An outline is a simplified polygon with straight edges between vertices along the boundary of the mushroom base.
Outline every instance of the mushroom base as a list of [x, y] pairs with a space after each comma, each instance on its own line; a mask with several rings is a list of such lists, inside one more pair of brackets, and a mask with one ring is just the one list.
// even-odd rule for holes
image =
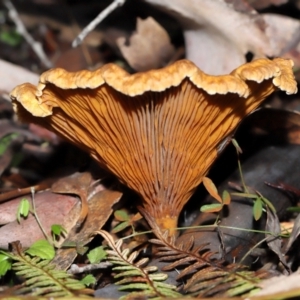
[[165, 217], [162, 217], [155, 220], [162, 234], [163, 233], [167, 231], [168, 231], [168, 236], [172, 236], [176, 235], [177, 231], [177, 227], [178, 217], [166, 215]]
[[166, 213], [161, 212], [155, 216], [154, 215], [153, 217], [154, 213], [149, 207], [143, 207], [139, 206], [138, 208], [140, 212], [145, 218], [150, 226], [153, 230], [154, 234], [159, 238], [167, 237], [165, 236], [171, 237], [176, 235], [177, 233], [178, 216], [176, 215], [170, 215]]

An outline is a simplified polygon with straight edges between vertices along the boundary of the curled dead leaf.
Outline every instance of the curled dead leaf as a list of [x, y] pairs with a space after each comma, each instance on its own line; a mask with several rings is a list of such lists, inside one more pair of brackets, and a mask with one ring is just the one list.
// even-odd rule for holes
[[137, 71], [146, 71], [152, 69], [156, 69], [167, 65], [174, 54], [175, 50], [165, 29], [156, 22], [152, 17], [148, 17], [147, 19], [143, 20], [139, 18], [137, 20], [137, 32], [133, 33], [129, 40], [129, 45], [126, 44], [126, 40], [123, 36], [117, 39], [117, 44], [126, 60], [133, 69]]

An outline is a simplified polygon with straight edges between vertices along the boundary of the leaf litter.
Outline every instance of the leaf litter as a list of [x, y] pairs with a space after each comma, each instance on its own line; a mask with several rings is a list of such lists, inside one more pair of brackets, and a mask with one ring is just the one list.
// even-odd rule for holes
[[[95, 67], [95, 57], [100, 64], [119, 59], [121, 64], [130, 66], [129, 70], [148, 70], [170, 64], [178, 56], [183, 56], [181, 49], [185, 49], [185, 55], [209, 73], [219, 74], [230, 71], [236, 66], [249, 59], [249, 54], [254, 57], [278, 55], [295, 58], [296, 68], [299, 64], [299, 21], [290, 16], [280, 16], [272, 11], [262, 13], [253, 9], [269, 8], [272, 3], [279, 6], [287, 1], [219, 1], [213, 4], [208, 1], [202, 0], [200, 6], [194, 7], [192, 1], [170, 3], [166, 1], [146, 0], [148, 6], [141, 5], [142, 17], [136, 8], [131, 28], [121, 25], [122, 31], [118, 31], [119, 37], [114, 39], [108, 35], [119, 29], [109, 20], [96, 30], [87, 41], [89, 53], [95, 53], [94, 45], [103, 47], [101, 55], [98, 54], [91, 59], [86, 56], [85, 61], [77, 58], [83, 54], [77, 48], [75, 57], [69, 47], [71, 39], [65, 41], [55, 33], [67, 29], [59, 19], [54, 30], [50, 22], [46, 21], [46, 33], [42, 38], [45, 45], [55, 47], [48, 54], [56, 66], [70, 65], [76, 70], [80, 68]], [[20, 200], [31, 197], [31, 193], [18, 197], [17, 190], [39, 185], [43, 180], [51, 178], [47, 185], [35, 194], [36, 207], [41, 220], [50, 235], [52, 224], [59, 224], [65, 228], [69, 234], [64, 237], [59, 237], [62, 247], [56, 251], [55, 264], [62, 269], [68, 269], [72, 263], [86, 263], [77, 252], [84, 253], [93, 241], [93, 234], [104, 227], [112, 229], [109, 224], [125, 223], [119, 232], [115, 232], [115, 238], [130, 236], [132, 232], [131, 226], [147, 226], [131, 205], [125, 207], [128, 214], [118, 219], [113, 217], [113, 212], [123, 208], [124, 203], [120, 201], [122, 194], [119, 190], [127, 194], [123, 188], [112, 189], [102, 183], [101, 171], [96, 177], [87, 171], [91, 163], [84, 155], [78, 155], [65, 167], [68, 155], [63, 155], [64, 151], [71, 153], [76, 151], [65, 144], [54, 135], [32, 124], [28, 127], [16, 123], [12, 116], [12, 111], [7, 105], [5, 99], [1, 103], [1, 141], [4, 149], [0, 159], [1, 183], [4, 201], [1, 205], [0, 221], [4, 225], [0, 228], [1, 248], [7, 249], [8, 243], [16, 239], [21, 241], [24, 248], [43, 236], [32, 215], [22, 219], [19, 225], [16, 220], [16, 212]], [[263, 204], [259, 210], [262, 214], [259, 227], [253, 220], [251, 200], [233, 209], [238, 200], [233, 197], [229, 206], [229, 212], [233, 217], [228, 217], [227, 207], [222, 210], [220, 227], [216, 230], [205, 230], [204, 239], [197, 231], [189, 230], [182, 235], [178, 243], [187, 243], [191, 233], [200, 244], [210, 242], [209, 248], [223, 254], [220, 256], [230, 262], [243, 256], [243, 246], [248, 250], [261, 240], [263, 234], [252, 235], [248, 233], [243, 237], [239, 230], [243, 223], [241, 216], [250, 221], [249, 229], [257, 229], [279, 235], [280, 231], [279, 221], [276, 215], [262, 212]], [[252, 115], [249, 120], [253, 119], [251, 138], [262, 140], [299, 144], [299, 112], [270, 109], [264, 113], [264, 109]], [[280, 198], [278, 191], [276, 196], [261, 189], [264, 184], [259, 173], [259, 167], [268, 156], [277, 157], [271, 148], [262, 155], [261, 161], [252, 161], [250, 169], [246, 166], [245, 175], [248, 186], [256, 186], [246, 175], [250, 174], [261, 185], [257, 190], [270, 200], [279, 199], [278, 215], [285, 220], [294, 216], [280, 213], [282, 207], [296, 204], [295, 199]], [[293, 253], [293, 246], [298, 243], [299, 230], [296, 217], [294, 228], [288, 241], [283, 238], [284, 248], [278, 239], [268, 241], [268, 245], [288, 267], [299, 265]], [[282, 192], [292, 193], [288, 185], [297, 187], [294, 173], [284, 168], [276, 178], [271, 174], [265, 181], [274, 184], [283, 181]], [[277, 164], [277, 171], [287, 163], [285, 157], [297, 155], [297, 150], [283, 145], [286, 150]], [[7, 94], [17, 82], [7, 75], [8, 82], [0, 90]], [[291, 279], [290, 285], [286, 285], [291, 291], [297, 287], [291, 277], [283, 277], [281, 288]], [[64, 168], [70, 176], [50, 174], [60, 167]], [[193, 209], [185, 214], [197, 215], [201, 206], [198, 200]], [[277, 100], [272, 102], [285, 107], [291, 105], [277, 96]], [[35, 16], [30, 26], [34, 28], [40, 21], [41, 16]], [[25, 50], [23, 57], [27, 57], [42, 69], [39, 62], [28, 55]], [[163, 21], [164, 15], [172, 18], [169, 28]], [[243, 241], [238, 245], [227, 248], [234, 240]], [[299, 100], [294, 98], [292, 110], [299, 105]], [[153, 19], [144, 19], [146, 9]], [[125, 2], [123, 15], [128, 15], [128, 7]], [[134, 244], [138, 248], [145, 244], [144, 240]], [[109, 39], [113, 42], [107, 47], [103, 42]], [[226, 171], [221, 165], [218, 170], [221, 174]], [[237, 228], [229, 230], [221, 226], [233, 226]], [[11, 67], [4, 62], [3, 66], [9, 71]], [[4, 197], [7, 192], [13, 192], [11, 197]], [[61, 58], [56, 60], [55, 56], [61, 51]], [[249, 147], [242, 145], [247, 155]], [[218, 212], [210, 215], [214, 221]], [[114, 291], [109, 295], [117, 297], [118, 293]], [[228, 18], [237, 22], [229, 25]], [[261, 147], [258, 141], [252, 148]], [[219, 43], [227, 39], [233, 43]], [[25, 74], [20, 81], [28, 81]], [[204, 200], [200, 193], [194, 196]], [[223, 188], [216, 184], [221, 194]], [[37, 77], [33, 73], [30, 81]], [[67, 7], [72, 11], [75, 5]], [[23, 74], [20, 68], [16, 73]], [[17, 157], [20, 152], [24, 158]], [[81, 9], [81, 16], [86, 12]], [[223, 180], [228, 181], [225, 174]], [[276, 293], [272, 289], [268, 293]], [[49, 1], [55, 6], [55, 1]], [[255, 256], [251, 261], [256, 261]]]

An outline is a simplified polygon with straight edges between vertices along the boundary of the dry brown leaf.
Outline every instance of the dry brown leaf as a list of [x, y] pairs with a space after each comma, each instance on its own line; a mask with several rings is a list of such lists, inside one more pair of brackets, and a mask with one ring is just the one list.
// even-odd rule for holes
[[[35, 194], [36, 212], [41, 222], [43, 227], [48, 235], [51, 235], [51, 225], [55, 224], [59, 224], [68, 230], [70, 230], [70, 223], [72, 228], [77, 221], [70, 217], [69, 213], [74, 206], [78, 201], [76, 197], [55, 194], [48, 191]], [[16, 220], [12, 221], [13, 219], [11, 214], [13, 209], [15, 209], [15, 216], [16, 216], [18, 204], [20, 203], [21, 199], [25, 198], [31, 201], [31, 195], [27, 195], [13, 200], [1, 205], [1, 214], [6, 212], [7, 218], [6, 220], [12, 222], [0, 228], [0, 248], [4, 249], [8, 249], [8, 243], [19, 240], [23, 247], [28, 247], [37, 240], [45, 238], [33, 215], [29, 215], [26, 219], [21, 218], [20, 225]]]
[[[279, 47], [283, 39], [286, 34], [287, 37], [294, 34], [293, 28], [286, 28], [281, 37], [272, 36], [267, 33], [269, 25], [262, 16], [253, 10], [244, 8], [242, 12], [236, 10], [230, 1], [220, 0], [216, 1], [206, 0], [175, 0], [171, 1], [163, 0], [144, 0], [147, 2], [167, 12], [175, 17], [181, 24], [183, 28], [186, 48], [186, 57], [192, 61], [204, 71], [210, 74], [223, 74], [230, 71], [246, 61], [245, 55], [250, 52], [256, 57], [273, 56], [279, 56], [283, 49]], [[275, 44], [279, 39], [279, 45]], [[282, 34], [278, 29], [278, 33]]]
[[[295, 297], [299, 296], [300, 288], [300, 272], [298, 271], [288, 276], [283, 275], [264, 280], [259, 284], [263, 288], [252, 297], [249, 297], [249, 299], [258, 299], [256, 300], [263, 299], [286, 299]], [[296, 289], [296, 293], [292, 292]], [[267, 296], [269, 297], [262, 297]]]
[[78, 220], [78, 226], [82, 223], [86, 217], [88, 213], [88, 205], [87, 201], [88, 201], [89, 188], [93, 181], [92, 175], [88, 172], [81, 173], [77, 172], [70, 176], [66, 177], [60, 179], [51, 186], [51, 191], [55, 193], [70, 194], [74, 194], [80, 197], [81, 201], [81, 211], [80, 216]]
[[273, 56], [281, 56], [286, 53], [287, 53], [291, 50], [294, 51], [299, 44], [300, 40], [300, 21], [286, 16], [274, 14], [262, 14], [260, 16], [266, 25], [265, 29], [265, 33], [269, 41]]
[[[75, 243], [80, 246], [84, 246], [93, 239], [92, 234], [103, 227], [106, 222], [113, 212], [112, 207], [115, 204], [119, 201], [122, 195], [120, 192], [108, 190], [104, 190], [97, 193], [90, 199], [88, 203], [89, 209], [89, 213], [85, 221], [78, 232], [78, 227], [73, 227], [72, 231], [69, 234], [65, 244], [71, 243]], [[76, 248], [62, 248], [57, 251], [56, 257], [53, 262], [57, 265], [62, 269], [67, 269], [73, 261], [77, 255], [77, 252]], [[77, 214], [79, 210], [77, 206], [71, 214]]]
[[[287, 241], [284, 246], [283, 251], [282, 249], [283, 254], [285, 254], [289, 251], [290, 251], [293, 244], [299, 237], [300, 233], [300, 215], [299, 213], [292, 225], [292, 223], [291, 221], [289, 225], [285, 224], [287, 230], [285, 229], [284, 228], [285, 232], [289, 231], [290, 233], [290, 235]], [[282, 224], [281, 225], [282, 227]]]
[[295, 75], [298, 81], [299, 81], [299, 77], [300, 63], [300, 43], [293, 49], [292, 49], [286, 53], [285, 52], [284, 57], [288, 58], [293, 60], [295, 64], [296, 69], [297, 67], [297, 72], [295, 72]]
[[133, 33], [129, 39], [129, 45], [127, 45], [125, 37], [121, 37], [117, 39], [117, 45], [130, 66], [137, 71], [144, 71], [152, 69], [155, 69], [166, 66], [176, 51], [171, 43], [169, 35], [164, 28], [151, 17], [149, 17], [144, 20], [137, 18], [137, 29], [135, 33]]
[[16, 84], [19, 84], [25, 81], [28, 82], [35, 84], [38, 82], [38, 75], [26, 69], [8, 62], [1, 60], [0, 61], [0, 91], [4, 92], [8, 94], [13, 88]]
[[[267, 220], [265, 229], [267, 233], [266, 232], [266, 241], [270, 250], [272, 250], [277, 256], [280, 262], [283, 264], [286, 269], [290, 271], [290, 269], [288, 265], [282, 249], [282, 240], [281, 235], [280, 237], [281, 231], [280, 222], [277, 214], [267, 207], [266, 212], [267, 210]], [[269, 231], [271, 234], [268, 233]]]

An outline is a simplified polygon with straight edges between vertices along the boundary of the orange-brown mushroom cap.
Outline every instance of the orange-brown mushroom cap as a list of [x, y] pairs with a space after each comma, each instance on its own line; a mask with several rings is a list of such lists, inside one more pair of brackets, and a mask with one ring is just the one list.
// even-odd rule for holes
[[191, 62], [184, 60], [176, 62], [172, 65], [162, 69], [130, 75], [116, 65], [108, 64], [95, 71], [83, 71], [71, 73], [61, 69], [52, 69], [42, 74], [37, 87], [28, 83], [18, 86], [12, 91], [11, 96], [14, 108], [21, 120], [39, 124], [51, 130], [90, 153], [93, 158], [113, 173], [126, 185], [140, 194], [143, 200], [141, 210], [156, 233], [160, 234], [167, 228], [171, 233], [176, 226], [179, 213], [195, 189], [201, 182], [218, 154], [218, 147], [223, 140], [231, 134], [241, 120], [260, 105], [267, 96], [277, 89], [283, 90], [288, 94], [296, 93], [297, 89], [292, 70], [292, 61], [278, 58], [273, 60], [260, 59], [241, 66], [228, 75], [220, 76], [211, 76], [204, 73]]

